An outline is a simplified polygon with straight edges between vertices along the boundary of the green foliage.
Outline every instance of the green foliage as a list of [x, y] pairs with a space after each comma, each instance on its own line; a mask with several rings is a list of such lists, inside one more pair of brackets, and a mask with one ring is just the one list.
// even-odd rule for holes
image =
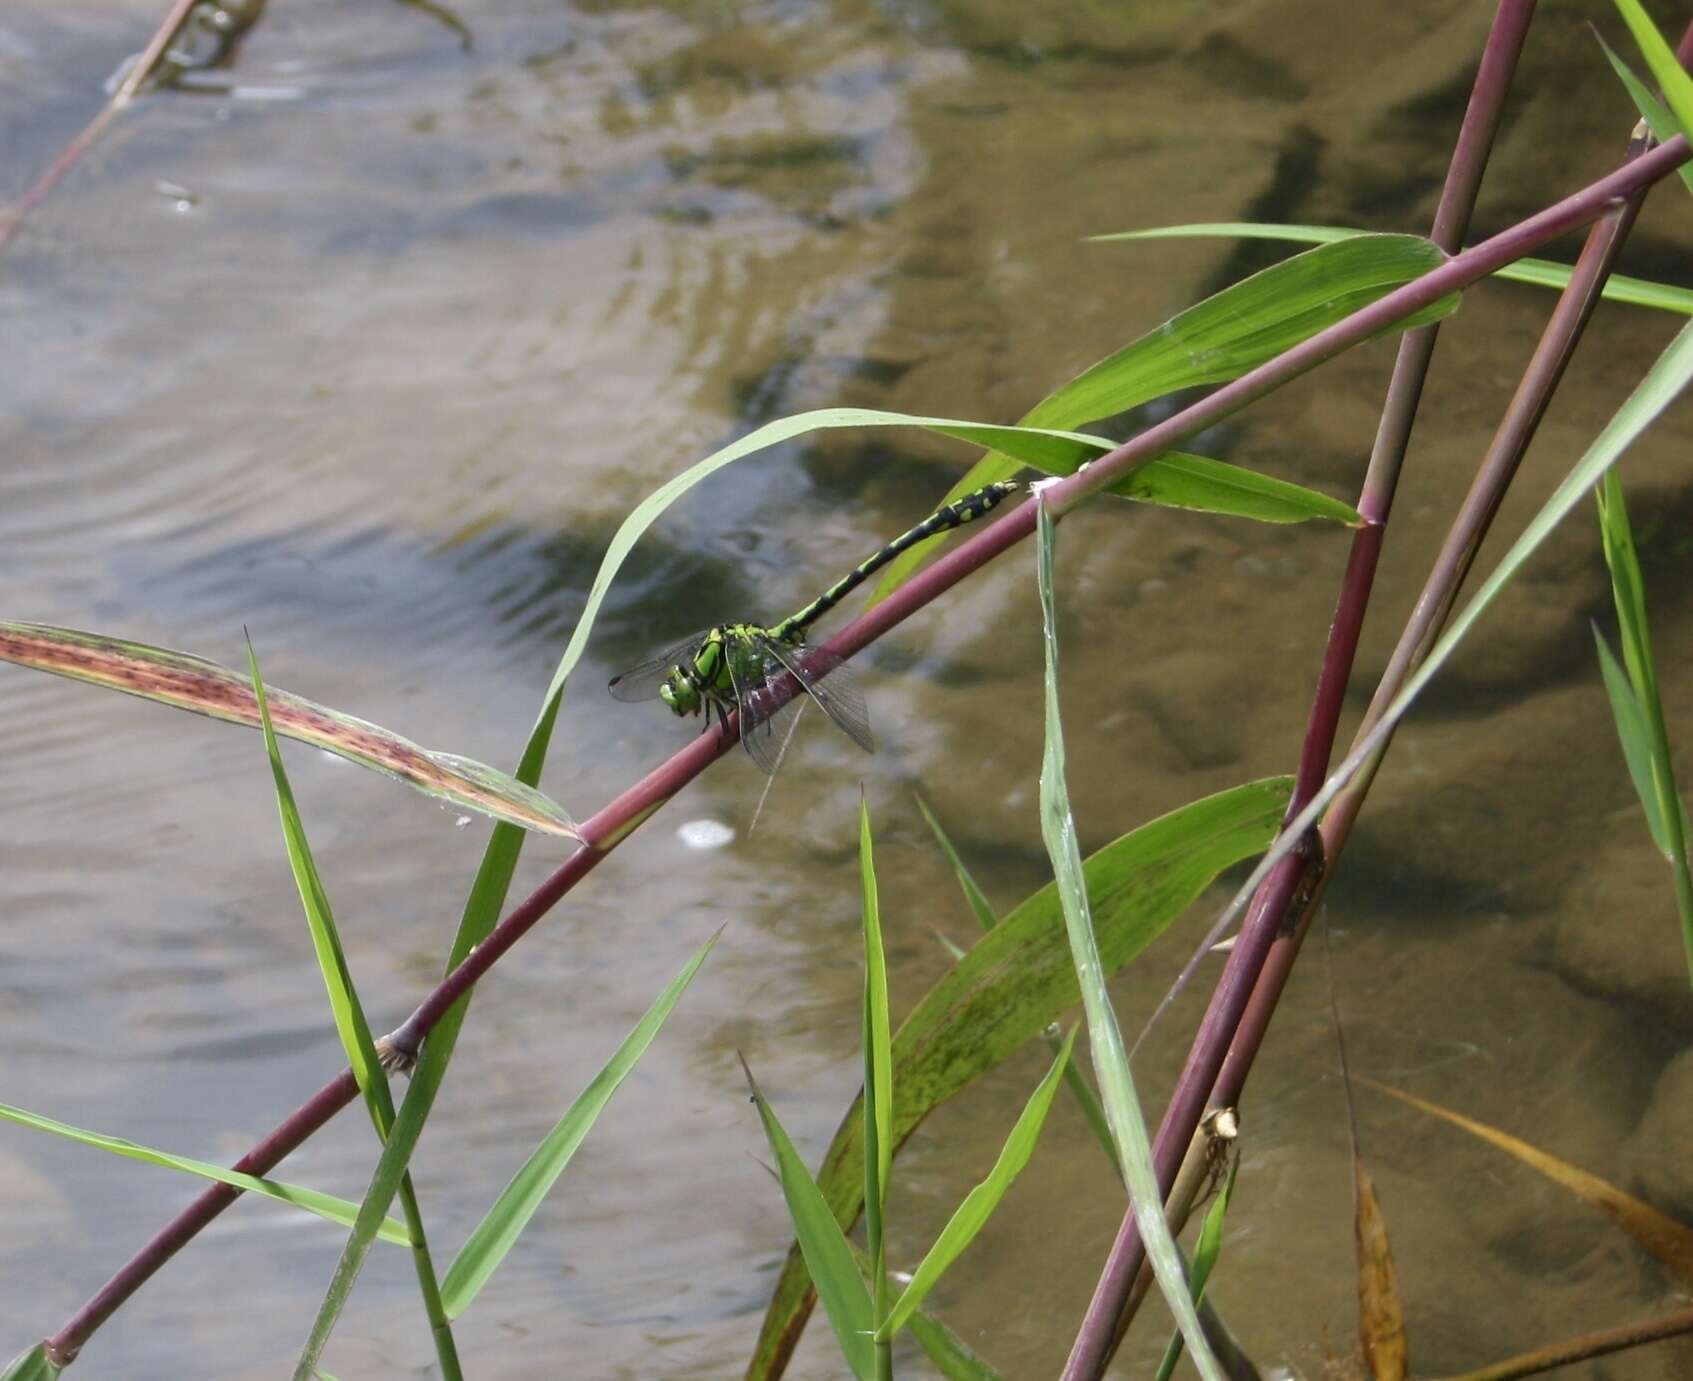
[[[1224, 1181], [1203, 1222], [1192, 1265], [1191, 1278], [1192, 1297], [1196, 1308], [1204, 1302], [1206, 1285], [1220, 1255], [1224, 1221], [1235, 1184], [1240, 1159], [1236, 1154], [1230, 1160]], [[1183, 1337], [1178, 1331], [1172, 1335], [1153, 1381], [1169, 1381], [1183, 1350]]]
[[1627, 24], [1666, 100], [1681, 134], [1693, 141], [1693, 81], [1637, 0], [1614, 0], [1617, 9]]
[[1205, 1381], [1225, 1381], [1199, 1322], [1183, 1271], [1181, 1258], [1164, 1211], [1163, 1193], [1157, 1181], [1149, 1139], [1106, 980], [1089, 905], [1089, 896], [1068, 798], [1058, 680], [1058, 650], [1053, 572], [1054, 545], [1052, 517], [1042, 501], [1038, 516], [1037, 570], [1044, 631], [1045, 665], [1045, 746], [1040, 781], [1042, 835], [1051, 859], [1085, 1011], [1094, 1065], [1105, 1110], [1149, 1264]]
[[876, 1327], [873, 1300], [863, 1281], [841, 1227], [773, 1110], [769, 1107], [748, 1068], [745, 1074], [777, 1164], [779, 1177], [803, 1256], [843, 1355], [858, 1381], [874, 1381], [876, 1372], [875, 1351], [871, 1339]]
[[[1015, 908], [930, 990], [896, 1031], [892, 1044], [893, 1140], [896, 1148], [932, 1108], [1041, 1034], [1079, 995], [1055, 884], [1047, 884]], [[1290, 779], [1275, 778], [1230, 789], [1171, 812], [1102, 847], [1082, 866], [1104, 970], [1111, 973], [1151, 942], [1226, 868], [1261, 850], [1273, 838], [1290, 794]], [[810, 1297], [803, 1259], [792, 1252], [773, 1295], [748, 1373], [749, 1381], [770, 1376], [803, 1325]], [[851, 1224], [863, 1206], [863, 1137], [859, 1104], [854, 1102], [826, 1153], [816, 1181], [840, 1224]]]
[[[1407, 235], [1356, 236], [1296, 256], [1234, 284], [1186, 310], [1084, 371], [1035, 405], [1021, 421], [1029, 428], [1075, 428], [1106, 419], [1176, 391], [1234, 379], [1444, 262], [1445, 257], [1429, 240]], [[1237, 469], [1226, 484], [1216, 461], [1183, 455], [1150, 461], [1139, 473], [1154, 472], [1153, 479], [1130, 476], [1110, 488], [1122, 496], [1149, 498], [1159, 491], [1187, 493], [1181, 507], [1211, 507], [1200, 496], [1240, 503], [1259, 477]], [[943, 504], [1016, 472], [1021, 458], [1002, 446], [980, 458], [944, 497]], [[878, 602], [903, 583], [945, 536], [918, 545], [889, 565], [874, 595]], [[1253, 505], [1221, 509], [1254, 518], [1287, 511], [1294, 487], [1274, 482]], [[1394, 325], [1394, 331], [1438, 320], [1456, 309], [1459, 299], [1454, 295]], [[1356, 515], [1312, 511], [1306, 514], [1356, 522]], [[1069, 469], [1042, 466], [1050, 474], [1071, 474]], [[1315, 495], [1316, 507], [1335, 504]], [[1269, 521], [1294, 521], [1290, 516], [1275, 516]]]
[[[1220, 237], [1323, 244], [1342, 241], [1370, 233], [1356, 228], [1247, 222], [1201, 222], [1124, 232], [1091, 237], [1102, 242], [1167, 238]], [[1693, 290], [1612, 273], [1600, 294], [1607, 300], [1693, 317]], [[1496, 271], [1491, 277], [1559, 290], [1568, 285], [1572, 271], [1567, 265], [1526, 257]]]
[[[885, 1213], [892, 1158], [892, 1089], [889, 996], [868, 805], [861, 795], [859, 842], [865, 967], [862, 1036], [864, 1071], [865, 1198], [874, 1320], [881, 1321], [887, 1316], [889, 1295], [886, 1260]], [[874, 1348], [876, 1373], [879, 1378], [891, 1378], [891, 1357], [884, 1338], [878, 1333]]]
[[466, 1241], [447, 1272], [441, 1289], [447, 1317], [460, 1317], [505, 1258], [617, 1090], [655, 1038], [719, 937], [714, 934], [659, 996], [608, 1061], [531, 1154]]
[[1652, 840], [1671, 868], [1689, 975], [1693, 983], [1693, 880], [1688, 857], [1689, 822], [1676, 784], [1645, 602], [1644, 583], [1620, 482], [1614, 471], [1607, 471], [1596, 491], [1603, 547], [1613, 589], [1626, 676], [1595, 627], [1601, 669], [1628, 769], [1643, 807]]
[[[119, 1156], [189, 1173], [298, 1207], [338, 1224], [351, 1225], [359, 1207], [347, 1200], [285, 1182], [248, 1175], [218, 1165], [153, 1149], [128, 1140], [82, 1129], [11, 1105], [0, 1104], [0, 1118], [109, 1152]], [[411, 1241], [404, 1226], [392, 1218], [381, 1219], [376, 1236], [403, 1246]]]
[[1064, 1039], [1050, 1069], [1027, 1101], [988, 1175], [968, 1193], [913, 1273], [910, 1282], [891, 1311], [885, 1315], [877, 1333], [878, 1340], [891, 1339], [906, 1324], [948, 1268], [979, 1234], [1033, 1153], [1063, 1071], [1068, 1067], [1075, 1036], [1074, 1027]]

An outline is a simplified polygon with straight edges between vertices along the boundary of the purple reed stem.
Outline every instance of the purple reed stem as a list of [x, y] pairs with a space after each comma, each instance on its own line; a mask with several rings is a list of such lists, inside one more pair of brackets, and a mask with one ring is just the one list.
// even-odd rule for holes
[[[1314, 695], [1287, 819], [1294, 818], [1320, 786], [1327, 771], [1409, 436], [1439, 329], [1432, 325], [1408, 333], [1401, 339], [1358, 507], [1365, 524], [1354, 537]], [[1170, 1194], [1188, 1145], [1199, 1124], [1264, 967], [1308, 869], [1316, 869], [1305, 895], [1319, 891], [1323, 865], [1319, 847], [1315, 856], [1290, 855], [1268, 875], [1255, 896], [1193, 1042], [1153, 1143], [1153, 1159], [1162, 1197]], [[1534, 0], [1501, 0], [1488, 34], [1434, 219], [1431, 239], [1445, 252], [1456, 253], [1466, 231], [1516, 65], [1535, 9]], [[1129, 1301], [1145, 1254], [1132, 1205], [1123, 1218], [1066, 1363], [1065, 1381], [1081, 1381], [1101, 1374], [1127, 1327]], [[1184, 968], [1178, 986], [1192, 974], [1198, 957]]]
[[[1047, 490], [1044, 497], [1057, 516], [1186, 438], [1402, 318], [1524, 256], [1548, 239], [1599, 215], [1608, 203], [1662, 178], [1693, 154], [1680, 137], [1451, 260], [1143, 432]], [[585, 843], [443, 980], [392, 1037], [414, 1049], [437, 1019], [528, 929], [640, 823], [738, 740], [737, 725], [705, 733], [615, 799], [580, 827]], [[1034, 531], [1035, 505], [1030, 501], [972, 535], [822, 645], [847, 658]], [[67, 1365], [105, 1318], [239, 1194], [217, 1185], [197, 1198], [151, 1240], [46, 1344], [50, 1353]], [[264, 1174], [357, 1095], [349, 1072], [343, 1071], [239, 1163]]]
[[[1463, 581], [1592, 312], [1645, 196], [1644, 188], [1610, 211], [1592, 230], [1455, 521], [1358, 732], [1366, 733], [1438, 636]], [[1332, 804], [1320, 828], [1324, 872], [1298, 901], [1298, 915], [1289, 915], [1292, 857], [1266, 879], [1242, 928], [1240, 946], [1253, 936], [1246, 965], [1263, 953], [1260, 969], [1206, 1103], [1221, 1108], [1237, 1103], [1313, 916], [1385, 751], [1385, 746]], [[1118, 1238], [1127, 1251], [1124, 1267], [1132, 1284], [1144, 1255], [1132, 1215]], [[1676, 52], [1684, 64], [1693, 60], [1693, 27], [1690, 23]], [[1320, 783], [1332, 745], [1332, 728], [1317, 777], [1303, 793], [1304, 801]], [[1271, 936], [1266, 948], [1253, 933], [1256, 922]], [[1398, 362], [1403, 363], [1412, 341], [1408, 334]], [[1642, 146], [1631, 147], [1628, 158], [1638, 157]], [[1300, 766], [1304, 783], [1309, 751]], [[1266, 914], [1276, 917], [1273, 927], [1262, 919]], [[1113, 1347], [1122, 1330], [1114, 1327]]]

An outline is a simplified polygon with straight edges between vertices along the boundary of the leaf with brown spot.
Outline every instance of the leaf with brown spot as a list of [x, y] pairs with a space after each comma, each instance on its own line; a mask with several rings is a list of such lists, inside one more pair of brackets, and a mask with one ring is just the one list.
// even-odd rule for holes
[[1512, 1135], [1395, 1088], [1361, 1076], [1354, 1076], [1357, 1081], [1450, 1123], [1507, 1152], [1606, 1213], [1643, 1248], [1686, 1281], [1693, 1282], [1693, 1229], [1598, 1177], [1557, 1158]]
[[1372, 1180], [1360, 1156], [1353, 1154], [1355, 1193], [1355, 1234], [1357, 1254], [1360, 1340], [1372, 1381], [1403, 1381], [1408, 1374], [1408, 1354], [1403, 1310], [1386, 1225]]
[[[580, 838], [569, 815], [547, 796], [497, 769], [469, 759], [430, 751], [383, 728], [267, 686], [274, 731], [398, 779], [420, 791], [531, 830]], [[102, 635], [36, 623], [0, 620], [0, 659], [131, 694], [251, 728], [259, 728], [260, 718], [251, 682], [231, 669], [194, 655]]]

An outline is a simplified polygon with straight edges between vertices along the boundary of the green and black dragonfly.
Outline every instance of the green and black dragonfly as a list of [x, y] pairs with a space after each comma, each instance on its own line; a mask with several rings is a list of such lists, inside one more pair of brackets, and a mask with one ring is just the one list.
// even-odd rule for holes
[[615, 698], [631, 702], [659, 698], [678, 716], [705, 714], [708, 729], [713, 718], [726, 726], [729, 712], [736, 711], [742, 745], [765, 774], [774, 774], [780, 762], [791, 716], [797, 712], [800, 698], [777, 693], [785, 673], [862, 749], [873, 752], [874, 744], [863, 694], [838, 655], [804, 645], [806, 629], [870, 576], [919, 541], [983, 517], [1019, 488], [1015, 481], [1000, 481], [975, 491], [943, 507], [877, 551], [804, 608], [771, 627], [742, 622], [719, 624], [692, 636], [612, 679], [608, 687]]

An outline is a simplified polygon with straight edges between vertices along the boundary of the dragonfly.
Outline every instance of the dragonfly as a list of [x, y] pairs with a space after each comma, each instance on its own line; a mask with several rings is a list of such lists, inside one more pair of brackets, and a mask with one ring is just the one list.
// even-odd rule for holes
[[623, 702], [659, 699], [677, 716], [705, 715], [702, 733], [716, 723], [726, 728], [730, 712], [736, 713], [742, 743], [750, 758], [767, 775], [775, 775], [795, 716], [803, 701], [800, 693], [783, 693], [786, 676], [864, 751], [875, 751], [864, 695], [838, 655], [804, 643], [808, 628], [872, 575], [918, 542], [984, 517], [1020, 487], [1015, 481], [998, 481], [944, 505], [909, 530], [889, 542], [797, 612], [771, 626], [742, 622], [717, 624], [683, 640], [611, 680], [609, 692]]

